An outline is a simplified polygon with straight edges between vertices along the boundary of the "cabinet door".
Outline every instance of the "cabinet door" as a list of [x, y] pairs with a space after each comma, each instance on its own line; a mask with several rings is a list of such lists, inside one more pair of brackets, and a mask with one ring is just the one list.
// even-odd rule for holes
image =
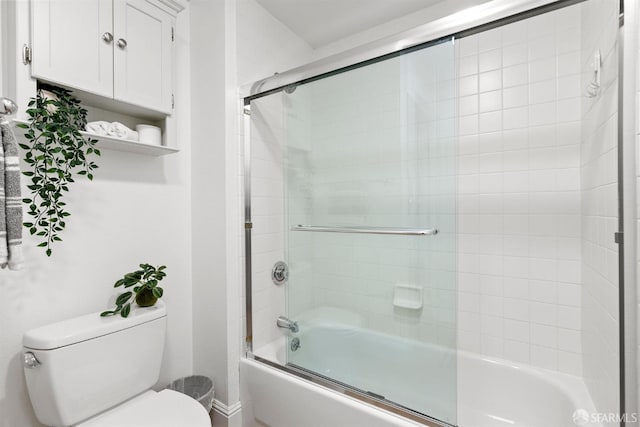
[[172, 109], [172, 58], [173, 52], [172, 29], [172, 16], [145, 0], [114, 0], [114, 99], [170, 114]]
[[103, 96], [113, 97], [113, 43], [106, 34], [111, 34], [112, 28], [113, 9], [111, 0], [31, 0], [32, 64], [32, 73], [33, 77], [75, 88]]

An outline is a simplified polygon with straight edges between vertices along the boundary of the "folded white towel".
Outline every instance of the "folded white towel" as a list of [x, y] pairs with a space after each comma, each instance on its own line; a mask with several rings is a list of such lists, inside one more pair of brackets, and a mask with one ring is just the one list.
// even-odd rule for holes
[[138, 136], [137, 132], [127, 127], [121, 123], [117, 122], [113, 122], [110, 126], [108, 133], [111, 137], [112, 136], [125, 139], [133, 140], [137, 140]]
[[87, 132], [99, 135], [109, 135], [109, 131], [111, 127], [111, 123], [104, 121], [95, 121], [93, 122], [88, 122], [85, 127], [85, 129]]

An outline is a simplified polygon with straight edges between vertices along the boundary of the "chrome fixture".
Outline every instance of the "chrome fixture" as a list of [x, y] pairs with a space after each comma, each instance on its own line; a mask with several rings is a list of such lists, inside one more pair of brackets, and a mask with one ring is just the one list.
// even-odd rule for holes
[[125, 49], [127, 46], [127, 41], [124, 39], [120, 38], [116, 43], [117, 46], [121, 49]]
[[287, 282], [289, 276], [288, 265], [283, 261], [279, 261], [275, 263], [275, 264], [272, 270], [271, 275], [273, 283], [277, 285], [281, 285]]
[[291, 226], [291, 231], [329, 232], [342, 233], [369, 234], [396, 235], [413, 235], [417, 236], [426, 235], [436, 235], [439, 231], [436, 229], [401, 228], [379, 227], [361, 227], [357, 226], [349, 227], [336, 227], [324, 226], [302, 225]]
[[29, 369], [34, 369], [40, 366], [42, 364], [41, 363], [32, 352], [25, 352], [23, 355], [23, 362], [25, 367]]
[[112, 33], [108, 32], [105, 32], [102, 36], [102, 40], [106, 42], [106, 43], [110, 43], [113, 41], [113, 37]]
[[279, 328], [289, 329], [292, 333], [296, 333], [300, 330], [296, 321], [293, 321], [284, 316], [279, 316], [276, 323]]
[[8, 123], [8, 116], [15, 114], [17, 112], [18, 108], [17, 104], [9, 98], [4, 98], [0, 98], [0, 123], [4, 124]]
[[290, 347], [291, 351], [294, 352], [298, 350], [301, 346], [300, 343], [300, 339], [297, 337], [296, 337], [291, 340]]

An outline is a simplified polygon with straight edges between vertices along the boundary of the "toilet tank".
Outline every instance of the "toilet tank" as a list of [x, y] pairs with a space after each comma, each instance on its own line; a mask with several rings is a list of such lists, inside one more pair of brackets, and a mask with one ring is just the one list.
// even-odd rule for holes
[[[25, 361], [24, 371], [29, 395], [38, 420], [48, 426], [70, 426], [110, 408], [152, 387], [158, 380], [163, 352], [166, 328], [166, 307], [159, 301], [154, 307], [134, 309], [126, 319], [120, 316], [100, 317], [99, 312], [48, 325], [26, 332], [23, 338]], [[34, 367], [27, 366], [26, 359], [30, 358], [29, 353], [33, 354], [39, 363]]]

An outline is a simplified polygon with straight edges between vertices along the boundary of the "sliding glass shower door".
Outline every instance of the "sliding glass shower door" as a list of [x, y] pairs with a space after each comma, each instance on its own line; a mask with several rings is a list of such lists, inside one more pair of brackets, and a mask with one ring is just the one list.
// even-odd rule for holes
[[286, 287], [287, 317], [298, 325], [287, 334], [287, 364], [351, 387], [359, 392], [452, 424], [456, 423], [456, 279], [455, 230], [456, 224], [455, 81], [453, 40], [446, 41], [286, 89], [282, 92], [284, 153], [285, 256], [290, 272]]

